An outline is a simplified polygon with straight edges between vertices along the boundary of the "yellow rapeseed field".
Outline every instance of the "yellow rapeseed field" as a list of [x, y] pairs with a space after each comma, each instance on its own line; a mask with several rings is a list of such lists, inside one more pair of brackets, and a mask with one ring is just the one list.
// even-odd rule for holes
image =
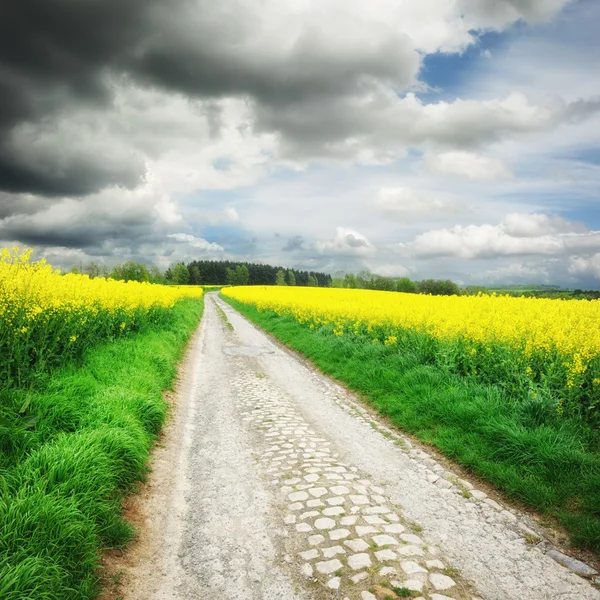
[[31, 262], [31, 249], [21, 251], [17, 247], [0, 249], [0, 372], [5, 378], [21, 374], [35, 364], [53, 362], [59, 356], [76, 352], [99, 339], [119, 335], [148, 323], [167, 318], [171, 307], [180, 299], [186, 297], [201, 297], [202, 289], [194, 287], [153, 285], [148, 283], [115, 281], [101, 278], [91, 279], [86, 275], [70, 274], [62, 275], [44, 261]]
[[310, 328], [328, 327], [338, 336], [369, 336], [373, 342], [391, 345], [416, 342], [414, 334], [424, 335], [439, 342], [436, 347], [444, 350], [445, 360], [450, 357], [463, 371], [481, 375], [493, 381], [493, 373], [512, 373], [526, 383], [562, 388], [565, 392], [597, 400], [600, 389], [600, 301], [540, 299], [491, 295], [465, 296], [436, 296], [348, 289], [328, 289], [293, 287], [236, 287], [223, 290], [223, 294], [241, 302], [253, 305], [260, 310], [290, 316]]

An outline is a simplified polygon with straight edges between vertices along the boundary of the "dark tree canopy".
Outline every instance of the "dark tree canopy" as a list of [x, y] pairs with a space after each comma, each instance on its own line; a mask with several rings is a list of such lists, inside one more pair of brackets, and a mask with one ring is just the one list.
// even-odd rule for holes
[[230, 284], [241, 285], [276, 285], [278, 271], [283, 271], [286, 284], [300, 286], [317, 285], [321, 287], [330, 287], [332, 278], [326, 273], [302, 271], [294, 269], [284, 269], [283, 267], [252, 263], [227, 261], [192, 261], [187, 265], [190, 276], [190, 283], [204, 285], [226, 285]]

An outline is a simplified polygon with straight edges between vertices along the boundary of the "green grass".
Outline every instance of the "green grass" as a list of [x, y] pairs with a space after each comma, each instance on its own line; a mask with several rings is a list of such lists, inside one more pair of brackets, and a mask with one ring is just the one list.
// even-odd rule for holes
[[305, 355], [324, 371], [358, 392], [399, 427], [441, 450], [444, 454], [492, 483], [508, 495], [556, 518], [568, 529], [575, 544], [600, 552], [600, 432], [584, 421], [559, 415], [534, 399], [516, 401], [497, 385], [476, 382], [469, 377], [449, 373], [434, 364], [424, 364], [418, 352], [401, 354], [392, 346], [372, 343], [366, 339], [344, 336], [338, 337], [326, 330], [309, 330], [291, 318], [260, 311], [223, 296], [227, 302], [287, 344]]
[[147, 472], [146, 461], [154, 440], [164, 421], [167, 407], [162, 392], [171, 388], [177, 373], [177, 364], [202, 314], [203, 301], [189, 299], [178, 303], [169, 322], [112, 342], [103, 342], [87, 351], [82, 360], [53, 371], [50, 378], [29, 389], [0, 391], [0, 597], [4, 600], [69, 600], [94, 598], [99, 590], [98, 566], [101, 549], [121, 547], [131, 538], [133, 531], [121, 516], [122, 499]]

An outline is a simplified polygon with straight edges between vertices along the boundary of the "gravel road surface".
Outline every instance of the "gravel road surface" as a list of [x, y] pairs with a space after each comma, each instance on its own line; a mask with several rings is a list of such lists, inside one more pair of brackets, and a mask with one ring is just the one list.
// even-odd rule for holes
[[537, 543], [528, 518], [498, 504], [468, 482], [453, 474], [403, 436], [391, 430], [344, 389], [277, 344], [213, 294], [207, 294], [204, 319], [184, 364], [174, 419], [168, 427], [163, 447], [154, 454], [153, 471], [141, 508], [145, 520], [139, 544], [125, 576], [124, 600], [303, 599], [377, 600], [408, 596], [430, 600], [516, 600], [600, 600], [600, 592], [588, 581], [551, 559]]

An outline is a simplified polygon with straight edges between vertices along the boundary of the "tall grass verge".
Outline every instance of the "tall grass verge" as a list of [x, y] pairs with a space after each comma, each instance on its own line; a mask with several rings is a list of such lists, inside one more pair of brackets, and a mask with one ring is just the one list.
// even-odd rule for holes
[[85, 350], [82, 357], [54, 370], [41, 382], [29, 388], [0, 388], [0, 599], [5, 600], [74, 600], [94, 598], [98, 591], [98, 565], [102, 549], [120, 547], [130, 539], [133, 531], [121, 516], [121, 501], [134, 484], [145, 477], [148, 453], [165, 419], [166, 407], [162, 392], [172, 387], [183, 351], [202, 314], [202, 299], [184, 299], [171, 308], [171, 318], [149, 325], [137, 333], [111, 341], [103, 341]]
[[545, 403], [543, 398], [515, 399], [500, 385], [480, 382], [475, 376], [453, 374], [438, 364], [426, 361], [422, 352], [404, 348], [400, 353], [396, 345], [374, 344], [367, 336], [338, 336], [328, 327], [310, 329], [289, 316], [258, 310], [254, 307], [223, 296], [225, 300], [251, 320], [309, 358], [326, 373], [338, 379], [360, 394], [399, 427], [441, 450], [444, 454], [492, 483], [508, 495], [558, 519], [570, 533], [574, 544], [600, 552], [600, 433], [586, 419], [557, 413], [554, 405]]

